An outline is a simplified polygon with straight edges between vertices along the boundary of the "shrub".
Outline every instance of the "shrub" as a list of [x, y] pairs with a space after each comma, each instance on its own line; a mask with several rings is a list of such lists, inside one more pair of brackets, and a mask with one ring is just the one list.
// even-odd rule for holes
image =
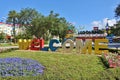
[[102, 57], [103, 61], [106, 66], [111, 68], [120, 67], [120, 55], [119, 55], [115, 53], [111, 53], [107, 54], [103, 54]]

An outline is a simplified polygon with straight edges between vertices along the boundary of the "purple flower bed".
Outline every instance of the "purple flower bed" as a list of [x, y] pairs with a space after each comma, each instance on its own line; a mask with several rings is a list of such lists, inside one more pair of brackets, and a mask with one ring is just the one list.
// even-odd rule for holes
[[120, 55], [119, 55], [115, 53], [110, 53], [108, 54], [106, 53], [102, 55], [102, 58], [105, 65], [110, 68], [120, 67]]
[[42, 74], [44, 70], [44, 66], [43, 66], [36, 61], [34, 60], [29, 59], [17, 58], [0, 58], [0, 76], [4, 77], [7, 76], [36, 76]]

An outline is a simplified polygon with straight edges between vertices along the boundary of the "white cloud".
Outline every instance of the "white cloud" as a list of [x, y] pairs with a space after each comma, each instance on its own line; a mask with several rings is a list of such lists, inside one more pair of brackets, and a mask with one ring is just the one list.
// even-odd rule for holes
[[116, 20], [115, 19], [111, 19], [105, 18], [101, 21], [94, 21], [91, 23], [92, 27], [99, 27], [99, 29], [101, 29], [105, 28], [105, 27], [107, 23], [107, 21], [109, 26], [114, 26], [112, 25], [116, 24]]
[[99, 27], [99, 29], [103, 29], [104, 28], [103, 23], [102, 21], [94, 21], [90, 24], [92, 24], [92, 27]]
[[116, 25], [117, 21], [114, 19], [110, 19], [112, 20], [108, 20], [109, 27], [110, 26], [114, 26], [115, 23]]
[[92, 24], [92, 27], [95, 27], [104, 28], [102, 27], [103, 25], [101, 21], [94, 21], [90, 24]]
[[110, 19], [107, 18], [103, 19], [103, 21], [104, 27], [108, 21], [109, 26], [115, 26], [113, 25], [117, 23], [118, 22], [114, 19]]

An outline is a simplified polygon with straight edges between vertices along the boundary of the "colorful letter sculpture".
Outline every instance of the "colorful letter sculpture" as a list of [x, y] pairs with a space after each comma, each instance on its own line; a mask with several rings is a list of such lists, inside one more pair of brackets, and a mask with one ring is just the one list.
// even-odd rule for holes
[[[83, 54], [87, 53], [91, 54], [92, 52], [92, 41], [93, 40], [89, 39], [84, 42], [80, 39], [81, 40], [77, 39], [76, 42], [76, 52], [79, 53], [85, 53]], [[96, 39], [95, 42], [95, 47], [94, 45], [95, 49], [95, 52], [94, 53], [98, 54], [102, 54], [103, 51], [107, 51], [106, 52], [109, 50], [100, 50], [101, 48], [104, 49], [108, 49], [108, 46], [104, 43], [108, 43], [108, 40], [106, 39]], [[72, 51], [74, 47], [74, 42], [70, 39], [69, 39], [65, 41], [62, 46], [63, 50], [63, 51], [68, 52], [72, 52]], [[67, 48], [66, 45], [68, 43], [71, 45], [69, 47], [71, 48]], [[102, 44], [101, 45], [101, 43], [102, 43]]]
[[[35, 38], [36, 39], [31, 40], [33, 41], [24, 39], [19, 39], [18, 43], [19, 45], [19, 49], [22, 50], [28, 50], [26, 49], [35, 50], [39, 50], [48, 51], [50, 47], [51, 52], [52, 51], [56, 51], [59, 47], [58, 44], [60, 44], [59, 40], [55, 39], [50, 40], [49, 46], [45, 47], [44, 46], [44, 41], [43, 39], [39, 39]], [[75, 42], [70, 39], [68, 39], [60, 46], [62, 46], [62, 50], [65, 52], [72, 52], [74, 47], [76, 47], [76, 52], [79, 53], [84, 53], [84, 54], [86, 53], [91, 54], [92, 52], [92, 41], [93, 40], [89, 39], [84, 42], [84, 41], [80, 39], [76, 39], [76, 40]], [[108, 44], [108, 39], [95, 39], [94, 47], [95, 49], [94, 53], [97, 54], [102, 54], [104, 52], [108, 52], [108, 47], [107, 42]], [[54, 44], [55, 42], [57, 46], [54, 46]]]
[[55, 39], [51, 39], [53, 40], [50, 40], [49, 47], [51, 51], [56, 51], [58, 47], [54, 47], [53, 44], [55, 43], [59, 44], [60, 43], [59, 40]]
[[24, 43], [23, 49], [26, 50], [29, 48], [28, 43], [26, 39], [23, 39], [23, 45]]
[[77, 53], [81, 53], [81, 48], [83, 47], [83, 43], [82, 45], [83, 42], [82, 39], [76, 39], [76, 51]]
[[23, 40], [21, 39], [18, 40], [19, 49], [22, 50], [23, 48]]
[[[92, 40], [91, 39], [87, 39], [85, 42], [83, 47], [82, 48], [82, 52], [80, 53], [85, 53], [83, 54], [88, 53], [91, 54], [92, 52]], [[89, 52], [87, 52], [87, 51], [88, 51]]]
[[[105, 43], [109, 43], [108, 42], [108, 40], [106, 39], [96, 39], [95, 42], [95, 53], [98, 54], [102, 54], [102, 51], [104, 50], [100, 50], [100, 48], [103, 49], [107, 49], [108, 48], [107, 44], [105, 46]], [[104, 51], [108, 53], [108, 50], [106, 50]], [[101, 43], [101, 44], [100, 45], [100, 43]]]
[[29, 49], [29, 45], [31, 44], [31, 39], [28, 40], [24, 39], [19, 39], [18, 43], [20, 51], [21, 50], [25, 50]]
[[40, 39], [40, 49], [44, 48], [44, 39]]
[[32, 39], [34, 40], [28, 39], [29, 40], [25, 39], [19, 39], [18, 43], [20, 51], [21, 50], [29, 50], [27, 49], [34, 50], [39, 50], [43, 48], [44, 46], [44, 40], [42, 39]]
[[43, 48], [44, 46], [44, 40], [43, 39], [39, 39], [35, 38], [36, 39], [33, 39], [30, 46], [30, 50], [39, 50]]
[[[63, 50], [67, 52], [71, 52], [72, 51], [74, 47], [74, 42], [70, 39], [68, 39], [63, 43], [62, 48]], [[68, 46], [67, 47], [67, 45], [68, 45]], [[69, 48], [68, 49], [68, 47], [69, 47]]]

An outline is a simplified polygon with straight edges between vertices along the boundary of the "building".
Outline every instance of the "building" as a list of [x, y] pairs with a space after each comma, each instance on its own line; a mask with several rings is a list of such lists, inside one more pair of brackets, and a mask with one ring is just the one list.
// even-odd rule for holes
[[100, 31], [98, 27], [93, 27], [93, 30], [91, 31], [83, 31], [79, 33], [77, 34], [79, 35], [74, 35], [74, 37], [78, 39], [82, 39], [84, 41], [87, 39], [92, 39], [92, 41], [95, 41], [95, 39], [103, 39], [107, 36], [102, 32]]
[[[12, 24], [8, 24], [1, 22], [0, 23], [0, 33], [5, 33], [6, 35], [11, 36], [13, 35], [13, 28], [14, 28]], [[18, 24], [17, 26], [16, 24], [15, 28], [16, 36], [18, 33], [22, 33], [23, 29], [22, 31], [21, 29]]]

